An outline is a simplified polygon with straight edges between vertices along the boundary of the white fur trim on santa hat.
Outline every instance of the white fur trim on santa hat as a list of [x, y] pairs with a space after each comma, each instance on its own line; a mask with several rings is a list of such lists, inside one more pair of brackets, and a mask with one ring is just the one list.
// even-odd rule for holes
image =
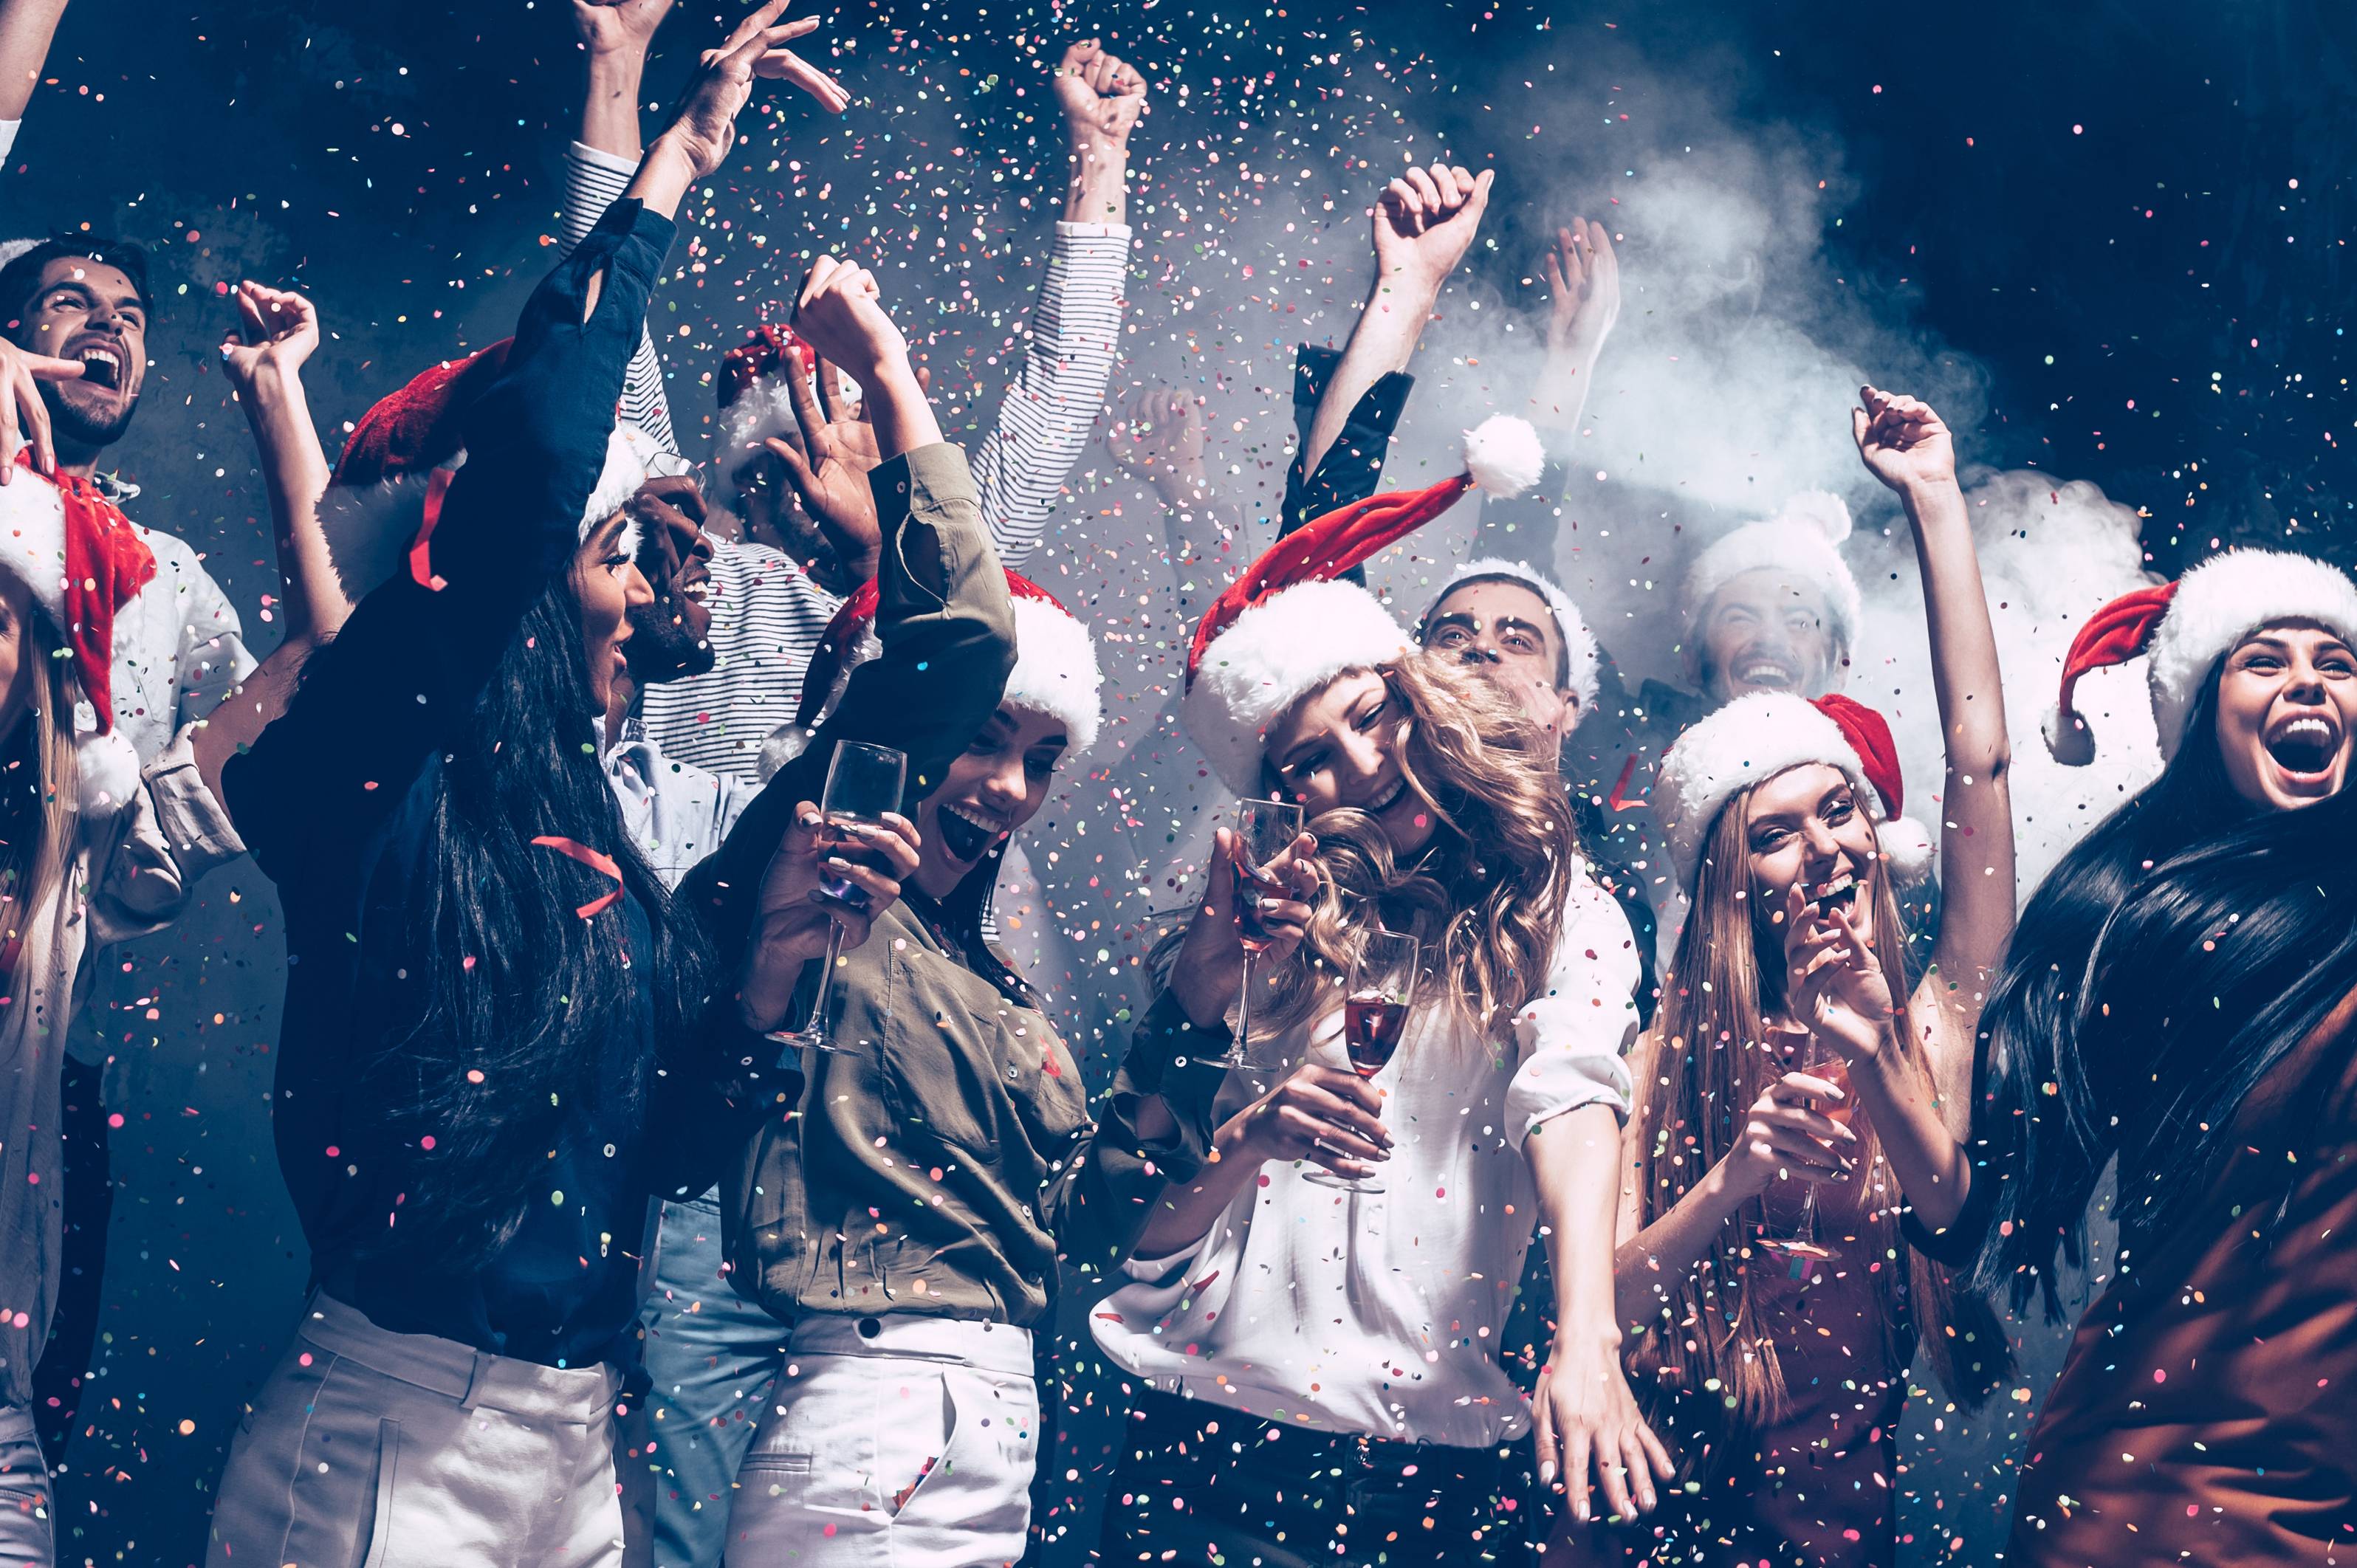
[[2357, 643], [2357, 586], [2344, 572], [2322, 561], [2295, 553], [2236, 548], [2212, 558], [2184, 574], [2153, 637], [2148, 658], [2147, 677], [2163, 758], [2173, 758], [2181, 740], [2190, 709], [2212, 666], [2250, 633], [2266, 625], [2310, 619]]
[[1835, 634], [1846, 644], [1853, 642], [1862, 620], [1862, 600], [1857, 582], [1837, 548], [1853, 531], [1849, 510], [1838, 497], [1824, 491], [1803, 491], [1791, 498], [1775, 517], [1738, 527], [1704, 550], [1688, 569], [1683, 598], [1690, 634], [1715, 594], [1731, 579], [1755, 569], [1776, 567], [1794, 574], [1817, 586], [1825, 598]]
[[1526, 563], [1486, 556], [1459, 565], [1433, 599], [1423, 618], [1428, 623], [1434, 612], [1458, 586], [1474, 580], [1502, 579], [1519, 584], [1538, 594], [1550, 608], [1565, 649], [1566, 683], [1577, 698], [1582, 717], [1593, 707], [1598, 688], [1599, 649], [1577, 605], [1558, 585]]
[[1348, 581], [1318, 581], [1301, 583], [1245, 611], [1206, 649], [1196, 677], [1182, 701], [1182, 721], [1218, 777], [1239, 797], [1258, 796], [1266, 727], [1297, 701], [1348, 670], [1373, 667], [1405, 652], [1408, 639], [1388, 609], [1369, 591]]
[[1522, 418], [1494, 414], [1465, 435], [1463, 447], [1466, 470], [1478, 489], [1505, 499], [1519, 496], [1539, 481], [1546, 466], [1544, 446], [1534, 428]]
[[[619, 420], [608, 436], [605, 464], [586, 504], [580, 524], [580, 537], [586, 541], [601, 523], [626, 506], [638, 489], [651, 478], [686, 474], [691, 466], [632, 422]], [[621, 553], [635, 558], [641, 539], [636, 518], [625, 523], [620, 544]]]
[[1885, 820], [1880, 795], [1867, 779], [1863, 763], [1837, 724], [1813, 704], [1791, 693], [1758, 693], [1738, 698], [1708, 715], [1679, 736], [1660, 765], [1651, 798], [1654, 812], [1669, 840], [1674, 865], [1687, 895], [1695, 891], [1703, 845], [1721, 811], [1735, 795], [1797, 766], [1817, 762], [1839, 768], [1849, 777], [1860, 800], [1877, 822], [1878, 847], [1897, 880], [1910, 880], [1929, 868], [1932, 848], [1928, 832], [1912, 819]]
[[1066, 760], [1090, 748], [1097, 738], [1101, 719], [1100, 693], [1102, 675], [1090, 633], [1075, 618], [1046, 600], [1018, 595], [1012, 599], [1017, 647], [1016, 663], [1008, 678], [1002, 700], [1008, 704], [1060, 720], [1067, 727]]

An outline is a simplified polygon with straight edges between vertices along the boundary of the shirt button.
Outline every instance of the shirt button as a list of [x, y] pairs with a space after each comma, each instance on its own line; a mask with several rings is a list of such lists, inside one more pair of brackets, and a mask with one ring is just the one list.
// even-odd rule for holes
[[864, 1338], [872, 1340], [879, 1335], [881, 1326], [878, 1319], [872, 1316], [859, 1318], [856, 1326], [856, 1332]]

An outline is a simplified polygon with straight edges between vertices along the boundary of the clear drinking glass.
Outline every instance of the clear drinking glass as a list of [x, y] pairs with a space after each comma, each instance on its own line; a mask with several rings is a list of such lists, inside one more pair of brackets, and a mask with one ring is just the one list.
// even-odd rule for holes
[[[1415, 936], [1380, 929], [1369, 934], [1353, 963], [1345, 1000], [1343, 1040], [1351, 1067], [1361, 1079], [1372, 1079], [1388, 1064], [1402, 1040], [1417, 983], [1420, 965], [1420, 944]], [[1361, 1192], [1380, 1192], [1385, 1189], [1374, 1176], [1346, 1177], [1315, 1165], [1303, 1174], [1313, 1184]]]
[[1272, 944], [1260, 920], [1260, 903], [1265, 897], [1285, 897], [1284, 887], [1265, 868], [1286, 851], [1302, 831], [1303, 817], [1299, 806], [1274, 800], [1247, 800], [1240, 802], [1233, 830], [1235, 837], [1235, 913], [1240, 926], [1244, 961], [1236, 1027], [1229, 1051], [1213, 1061], [1229, 1069], [1273, 1066], [1253, 1058], [1248, 1049], [1254, 960]]
[[[1848, 1062], [1837, 1047], [1811, 1033], [1794, 1058], [1795, 1069], [1835, 1085], [1844, 1092], [1841, 1100], [1825, 1103], [1810, 1099], [1805, 1104], [1840, 1126], [1848, 1127], [1856, 1108], [1849, 1082]], [[1791, 1260], [1796, 1273], [1812, 1261], [1839, 1259], [1841, 1250], [1824, 1239], [1815, 1204], [1817, 1183], [1811, 1182], [1803, 1193], [1803, 1218], [1795, 1234], [1788, 1237], [1762, 1237], [1756, 1244], [1763, 1250]]]
[[[830, 765], [820, 810], [824, 822], [819, 831], [821, 852], [859, 865], [882, 868], [888, 864], [880, 852], [869, 847], [858, 829], [886, 831], [883, 816], [900, 808], [906, 772], [906, 754], [888, 746], [846, 741], [838, 743]], [[829, 943], [812, 1010], [800, 1030], [773, 1033], [768, 1037], [789, 1047], [841, 1053], [852, 1049], [831, 1041], [826, 1019], [834, 974], [840, 961], [845, 929], [839, 920], [832, 922]], [[821, 883], [822, 894], [855, 912], [866, 913], [869, 903], [867, 893], [846, 878], [826, 877]]]

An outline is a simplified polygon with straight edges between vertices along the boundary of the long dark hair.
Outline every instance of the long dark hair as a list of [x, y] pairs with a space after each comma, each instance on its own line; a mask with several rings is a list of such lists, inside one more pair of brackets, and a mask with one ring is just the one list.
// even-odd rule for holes
[[1982, 1021], [1988, 1085], [1979, 1121], [1975, 1180], [1995, 1183], [1991, 1224], [1975, 1258], [1973, 1283], [1990, 1291], [2006, 1284], [2018, 1312], [2038, 1288], [2050, 1317], [2060, 1311], [2053, 1269], [2058, 1250], [2075, 1266], [2083, 1260], [2084, 1211], [2104, 1166], [2115, 1153], [2123, 1255], [2166, 1230], [2180, 1202], [2210, 1183], [2232, 1149], [2234, 1115], [2247, 1094], [2357, 983], [2357, 790], [2291, 811], [2254, 810], [2232, 788], [2215, 736], [2220, 660], [2204, 681], [2178, 753], [2161, 775], [2075, 846], [2047, 877], [2024, 911]]
[[[671, 896], [631, 843], [598, 758], [578, 602], [568, 576], [557, 577], [525, 616], [463, 731], [428, 784], [404, 908], [362, 924], [362, 961], [396, 978], [393, 1027], [363, 1073], [368, 1104], [386, 1134], [416, 1150], [426, 1179], [404, 1205], [387, 1244], [407, 1252], [427, 1244], [461, 1258], [485, 1257], [511, 1238], [532, 1202], [546, 1202], [548, 1156], [577, 1097], [590, 1096], [624, 1117], [639, 1109], [667, 1047], [686, 1038], [705, 999], [708, 957], [694, 920], [674, 916]], [[630, 951], [625, 913], [618, 904], [585, 920], [576, 911], [613, 889], [610, 878], [532, 841], [560, 836], [610, 855], [652, 931], [652, 951]], [[641, 1048], [641, 998], [651, 993], [656, 1054]]]

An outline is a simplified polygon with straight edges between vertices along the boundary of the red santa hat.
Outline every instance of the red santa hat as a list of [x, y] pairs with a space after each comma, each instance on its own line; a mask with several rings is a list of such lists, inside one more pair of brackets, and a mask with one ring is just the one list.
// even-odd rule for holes
[[68, 475], [42, 476], [30, 467], [28, 452], [19, 452], [17, 474], [0, 492], [0, 567], [17, 576], [65, 643], [84, 698], [72, 716], [80, 811], [86, 815], [110, 814], [124, 808], [139, 784], [138, 753], [113, 726], [113, 676], [117, 660], [136, 650], [118, 643], [118, 612], [156, 575], [154, 555], [113, 503], [88, 481]]
[[754, 328], [748, 341], [724, 354], [718, 389], [720, 410], [713, 459], [722, 474], [732, 474], [767, 438], [786, 436], [800, 429], [791, 407], [791, 379], [785, 369], [788, 359], [798, 360], [805, 372], [815, 376], [817, 360], [814, 349], [782, 325], [766, 324]]
[[1385, 606], [1367, 590], [1338, 576], [1448, 509], [1472, 488], [1511, 498], [1535, 483], [1544, 467], [1544, 449], [1527, 422], [1503, 415], [1490, 418], [1465, 436], [1466, 471], [1423, 489], [1381, 493], [1323, 515], [1281, 539], [1212, 602], [1196, 628], [1188, 658], [1181, 718], [1215, 774], [1240, 797], [1258, 795], [1266, 727], [1299, 700], [1346, 671], [1379, 665], [1405, 652], [1409, 639]]
[[1738, 527], [1704, 550], [1688, 569], [1684, 597], [1690, 638], [1713, 596], [1732, 578], [1760, 568], [1779, 568], [1815, 586], [1824, 597], [1835, 634], [1846, 646], [1854, 642], [1863, 617], [1860, 588], [1838, 548], [1852, 532], [1852, 520], [1845, 502], [1828, 491], [1805, 491], [1792, 496], [1774, 517]]
[[1923, 825], [1904, 816], [1902, 772], [1889, 726], [1878, 711], [1835, 693], [1811, 701], [1785, 693], [1756, 693], [1738, 698], [1714, 712], [1679, 736], [1662, 761], [1652, 793], [1653, 809], [1670, 841], [1673, 861], [1686, 894], [1695, 892], [1703, 845], [1721, 811], [1735, 795], [1797, 766], [1816, 763], [1840, 768], [1862, 791], [1878, 825], [1879, 854], [1899, 880], [1912, 880], [1929, 869], [1933, 847]]
[[[1017, 658], [1001, 697], [1004, 703], [1060, 721], [1066, 727], [1068, 758], [1090, 749], [1100, 732], [1102, 674], [1088, 629], [1043, 587], [1008, 569], [1005, 575], [1013, 611]], [[848, 596], [823, 632], [806, 671], [794, 722], [777, 730], [764, 745], [760, 770], [764, 779], [806, 749], [823, 715], [839, 701], [856, 667], [882, 651], [873, 626], [879, 607], [877, 584], [872, 577]]]
[[[331, 478], [321, 509], [323, 527], [347, 589], [357, 597], [402, 569], [402, 558], [418, 540], [428, 508], [439, 506], [435, 474], [453, 474], [466, 463], [462, 429], [475, 403], [501, 372], [512, 340], [504, 339], [464, 359], [435, 365], [373, 405], [355, 426]], [[605, 461], [578, 523], [582, 539], [620, 509], [649, 478], [690, 473], [690, 465], [632, 423], [618, 420], [608, 436]], [[640, 539], [635, 519], [626, 524], [621, 548], [635, 556]]]
[[2306, 555], [2269, 550], [2233, 549], [2211, 558], [2172, 583], [2137, 589], [2104, 605], [2082, 627], [2066, 656], [2057, 705], [2042, 725], [2048, 745], [2057, 760], [2071, 766], [2089, 765], [2096, 753], [2093, 734], [2072, 703], [2077, 681], [2089, 671], [2146, 655], [2151, 702], [2163, 760], [2174, 759], [2196, 698], [2216, 662], [2251, 633], [2266, 626], [2296, 620], [2314, 621], [2357, 644], [2357, 584], [2338, 568]]
[[1458, 566], [1425, 613], [1423, 625], [1427, 627], [1436, 609], [1458, 587], [1468, 582], [1501, 579], [1518, 584], [1538, 595], [1550, 609], [1565, 650], [1566, 685], [1576, 693], [1582, 715], [1593, 706], [1598, 686], [1599, 646], [1573, 599], [1556, 583], [1524, 562], [1485, 556]]

